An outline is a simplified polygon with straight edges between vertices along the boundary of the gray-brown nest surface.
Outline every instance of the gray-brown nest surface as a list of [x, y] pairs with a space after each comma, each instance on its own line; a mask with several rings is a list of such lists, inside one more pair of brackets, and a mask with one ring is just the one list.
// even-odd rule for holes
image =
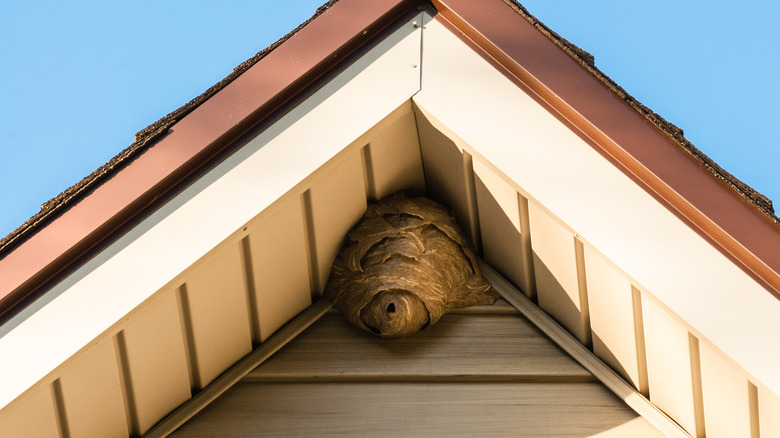
[[432, 200], [421, 197], [409, 198], [400, 194], [395, 194], [369, 205], [365, 215], [347, 235], [331, 271], [325, 294], [352, 324], [388, 339], [407, 336], [437, 321], [449, 310], [468, 306], [494, 303], [498, 296], [481, 274], [474, 253], [460, 230], [454, 217], [446, 208]]

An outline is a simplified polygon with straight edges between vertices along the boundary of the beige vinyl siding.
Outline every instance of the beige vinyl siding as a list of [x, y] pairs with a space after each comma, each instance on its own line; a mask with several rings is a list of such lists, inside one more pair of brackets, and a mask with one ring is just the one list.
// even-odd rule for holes
[[700, 370], [694, 353], [696, 342], [683, 324], [652, 300], [646, 300], [643, 304], [643, 318], [644, 322], [648, 368], [650, 400], [678, 422], [694, 437], [704, 437], [700, 388]]
[[721, 438], [740, 437], [759, 438], [751, 434], [751, 421], [759, 416], [751, 414], [751, 410], [759, 407], [751, 405], [750, 383], [742, 371], [705, 342], [700, 342], [700, 356], [703, 404], [706, 434], [708, 438]]
[[436, 324], [408, 338], [393, 340], [382, 339], [354, 328], [337, 312], [332, 311], [180, 428], [173, 436], [200, 436], [252, 434], [256, 436], [303, 435], [330, 436], [385, 436], [507, 435], [524, 437], [581, 435], [655, 437], [663, 436], [623, 403], [519, 314], [501, 300], [497, 305], [470, 309], [446, 315]]
[[363, 166], [358, 151], [354, 150], [347, 155], [344, 161], [312, 182], [312, 186], [304, 196], [307, 215], [311, 222], [310, 244], [313, 248], [312, 254], [317, 276], [313, 289], [315, 296], [322, 296], [330, 272], [330, 268], [347, 231], [356, 224], [366, 210], [367, 196], [365, 189]]
[[[311, 304], [310, 278], [308, 258], [309, 252], [304, 222], [303, 204], [300, 198], [290, 198], [281, 203], [276, 213], [268, 215], [253, 225], [246, 236], [242, 241], [245, 264], [250, 266], [248, 281], [251, 289], [250, 306], [253, 311], [253, 341], [256, 343], [264, 341], [287, 321], [290, 315], [296, 314]], [[300, 232], [289, 232], [296, 229]]]
[[183, 311], [188, 315], [188, 338], [189, 354], [192, 359], [193, 388], [197, 391], [203, 388], [217, 376], [252, 349], [250, 326], [243, 269], [238, 244], [232, 243], [205, 260], [201, 267], [195, 270], [183, 285], [179, 287], [182, 298]]
[[594, 353], [608, 364], [647, 397], [647, 375], [641, 309], [641, 294], [622, 273], [591, 248], [587, 247], [585, 251], [585, 269], [587, 280], [588, 297], [593, 348]]
[[763, 388], [758, 388], [758, 392], [757, 399], [759, 407], [759, 413], [758, 415], [760, 427], [760, 437], [767, 437], [780, 436], [780, 398]]
[[178, 305], [175, 293], [164, 293], [161, 298], [138, 313], [137, 317], [130, 321], [117, 338], [122, 340], [124, 350], [123, 359], [126, 375], [124, 382], [127, 387], [127, 405], [131, 410], [127, 413], [131, 418], [131, 431], [135, 433], [146, 431], [175, 407], [190, 398], [192, 391], [181, 323], [178, 317]]
[[377, 200], [396, 192], [403, 191], [420, 194], [425, 192], [425, 180], [415, 117], [413, 112], [409, 111], [398, 112], [398, 119], [389, 118], [377, 128], [370, 141], [363, 147], [362, 152], [366, 177], [366, 190], [369, 200]]
[[530, 226], [528, 222], [528, 202], [514, 188], [479, 159], [474, 160], [475, 185], [482, 242], [483, 258], [529, 297], [536, 298], [536, 286], [533, 274], [533, 258], [531, 254], [530, 235]]
[[55, 437], [60, 436], [60, 428], [55, 397], [52, 387], [45, 385], [38, 385], [18, 398], [15, 403], [0, 412], [0, 428], [6, 436], [21, 437]]
[[68, 436], [76, 437], [109, 436], [128, 436], [128, 424], [123, 397], [123, 388], [117, 355], [114, 344], [108, 339], [96, 345], [80, 357], [73, 367], [63, 373], [53, 386], [62, 393], [57, 398], [61, 403], [59, 411], [63, 423], [67, 424]]
[[551, 216], [536, 204], [529, 202], [531, 240], [533, 251], [533, 261], [536, 283], [537, 297], [539, 306], [575, 335], [581, 343], [588, 344], [590, 339], [590, 328], [587, 324], [587, 300], [582, 289], [578, 270], [577, 243], [574, 233]]

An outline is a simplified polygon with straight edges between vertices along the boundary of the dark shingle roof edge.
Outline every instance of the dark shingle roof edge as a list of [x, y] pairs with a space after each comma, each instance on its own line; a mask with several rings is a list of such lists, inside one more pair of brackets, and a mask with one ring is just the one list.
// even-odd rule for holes
[[330, 8], [340, 0], [331, 0], [318, 8], [310, 18], [278, 40], [234, 68], [230, 74], [198, 96], [135, 134], [134, 142], [106, 163], [96, 170], [42, 205], [39, 211], [21, 225], [0, 240], [0, 258], [28, 236], [66, 210], [104, 180], [120, 169], [166, 134], [172, 126], [238, 77], [294, 35], [313, 20]]
[[780, 226], [780, 218], [774, 212], [772, 201], [721, 167], [684, 137], [683, 130], [665, 119], [640, 102], [603, 72], [595, 66], [594, 56], [562, 37], [544, 24], [534, 16], [516, 0], [503, 0], [511, 7], [542, 33], [574, 59], [584, 68], [592, 74], [628, 104], [676, 142], [679, 146], [693, 157], [716, 177], [730, 186], [764, 214]]
[[[310, 18], [284, 36], [249, 59], [235, 67], [229, 75], [181, 107], [168, 114], [136, 134], [134, 142], [101, 167], [41, 206], [40, 211], [10, 233], [0, 240], [0, 258], [28, 236], [66, 210], [90, 191], [152, 145], [180, 120], [278, 47], [317, 17], [336, 4], [340, 0], [330, 0], [316, 10]], [[676, 142], [683, 149], [709, 170], [714, 176], [727, 184], [769, 218], [780, 226], [780, 218], [774, 214], [772, 201], [722, 168], [685, 138], [682, 130], [641, 103], [595, 66], [593, 55], [565, 39], [549, 28], [531, 14], [517, 0], [503, 0], [513, 9], [627, 103]]]

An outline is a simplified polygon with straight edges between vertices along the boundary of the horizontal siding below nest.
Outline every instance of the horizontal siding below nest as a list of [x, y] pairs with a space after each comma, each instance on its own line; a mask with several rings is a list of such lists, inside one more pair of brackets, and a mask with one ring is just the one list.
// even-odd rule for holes
[[555, 345], [514, 308], [501, 300], [494, 305], [469, 308], [444, 316], [438, 323], [408, 338], [393, 340], [382, 339], [354, 328], [336, 311], [330, 312], [178, 429], [172, 436], [460, 436], [591, 437], [658, 437], [662, 435]]
[[493, 436], [564, 437], [657, 437], [662, 436], [599, 383], [332, 383], [262, 384], [240, 383], [178, 430], [173, 436], [370, 436]]
[[339, 313], [329, 313], [316, 323], [303, 335], [296, 339], [264, 364], [251, 372], [244, 380], [254, 382], [287, 381], [519, 381], [592, 381], [593, 376], [563, 352], [519, 314], [500, 314], [508, 309], [497, 304], [496, 314], [486, 314], [484, 309], [475, 308], [474, 313], [449, 314], [427, 329], [408, 338], [389, 340], [382, 339], [353, 327]]

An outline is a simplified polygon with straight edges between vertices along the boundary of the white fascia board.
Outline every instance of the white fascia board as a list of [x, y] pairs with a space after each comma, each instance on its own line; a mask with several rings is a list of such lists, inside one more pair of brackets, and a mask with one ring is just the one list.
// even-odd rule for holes
[[590, 244], [614, 262], [643, 287], [685, 321], [696, 331], [733, 359], [749, 373], [775, 393], [780, 395], [780, 349], [774, 348], [780, 338], [780, 302], [625, 175], [437, 21], [425, 25], [424, 33], [422, 90], [412, 99], [441, 130], [478, 159], [485, 159], [515, 183], [517, 189], [551, 211]]
[[96, 257], [47, 293], [47, 297], [10, 322], [12, 329], [0, 334], [0, 409], [85, 346], [226, 238], [241, 227], [410, 98], [420, 88], [421, 32], [422, 14], [407, 22], [307, 99]]

